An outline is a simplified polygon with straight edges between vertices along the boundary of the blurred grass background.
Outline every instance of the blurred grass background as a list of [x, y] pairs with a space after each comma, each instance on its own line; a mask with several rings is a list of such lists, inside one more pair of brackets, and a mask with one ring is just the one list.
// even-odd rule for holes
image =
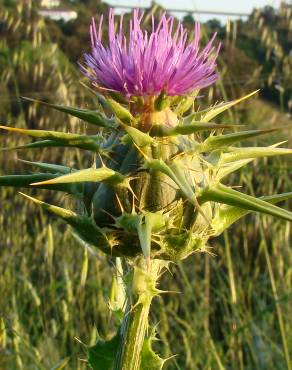
[[[250, 215], [236, 224], [226, 233], [210, 243], [210, 254], [195, 254], [187, 260], [172, 266], [162, 279], [161, 288], [182, 293], [164, 295], [154, 302], [152, 320], [157, 326], [159, 340], [154, 346], [165, 357], [173, 357], [165, 364], [166, 369], [196, 370], [201, 369], [292, 369], [292, 269], [291, 224], [265, 216]], [[112, 261], [100, 253], [94, 256], [88, 253], [73, 237], [65, 226], [22, 198], [15, 189], [0, 188], [0, 369], [87, 369], [84, 343], [93, 344], [98, 336], [109, 337], [114, 333], [117, 323], [108, 310], [112, 273]], [[88, 47], [88, 25], [92, 15], [106, 10], [106, 6], [96, 1], [75, 2], [74, 6], [65, 1], [64, 5], [78, 9], [78, 19], [69, 23], [45, 20], [39, 16], [36, 2], [0, 1], [0, 123], [21, 127], [57, 129], [82, 133], [87, 129], [83, 122], [32, 104], [27, 104], [19, 98], [23, 95], [60, 104], [95, 107], [94, 97], [78, 83], [82, 78], [76, 63]], [[215, 19], [204, 24], [204, 38], [216, 30], [223, 44], [220, 62], [221, 79], [197, 105], [205, 106], [218, 100], [233, 99], [261, 87], [260, 97], [241, 105], [221, 118], [224, 122], [237, 122], [258, 128], [291, 125], [292, 67], [292, 17], [292, 7], [285, 3], [279, 11], [269, 8], [254, 12], [247, 20], [220, 25]], [[228, 181], [241, 185], [247, 192], [259, 195], [291, 191], [292, 178], [291, 159], [282, 157], [258, 161], [244, 169]], [[24, 151], [0, 151], [0, 175], [31, 170], [20, 159], [54, 162], [80, 168], [92, 160], [86, 152], [67, 150], [47, 150]], [[69, 196], [38, 190], [37, 197], [58, 204], [70, 203]], [[259, 143], [273, 143], [286, 140], [292, 148], [291, 131], [286, 130], [260, 139]], [[0, 133], [0, 147], [13, 147], [26, 141], [22, 137]], [[185, 27], [193, 28], [193, 19], [189, 16], [184, 19]], [[154, 14], [159, 14], [160, 10], [157, 6]]]

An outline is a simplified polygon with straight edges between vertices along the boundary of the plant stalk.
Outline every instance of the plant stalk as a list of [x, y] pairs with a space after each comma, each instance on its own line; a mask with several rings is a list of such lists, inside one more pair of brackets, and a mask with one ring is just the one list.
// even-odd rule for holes
[[159, 260], [153, 260], [147, 263], [144, 258], [138, 260], [133, 268], [132, 277], [129, 282], [127, 291], [128, 299], [127, 308], [121, 328], [121, 337], [119, 349], [115, 361], [114, 370], [140, 370], [142, 351], [145, 337], [148, 327], [148, 320], [151, 302], [154, 296], [158, 294], [158, 290], [155, 288], [159, 275], [161, 265]]

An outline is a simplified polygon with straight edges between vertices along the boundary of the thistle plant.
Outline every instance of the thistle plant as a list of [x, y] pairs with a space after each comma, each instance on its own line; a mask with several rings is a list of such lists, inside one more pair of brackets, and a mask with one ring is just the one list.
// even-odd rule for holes
[[98, 340], [95, 346], [88, 348], [88, 362], [93, 369], [114, 370], [161, 369], [166, 360], [159, 357], [151, 348], [156, 331], [149, 326], [148, 318], [152, 299], [164, 292], [158, 288], [158, 280], [171, 262], [175, 263], [198, 251], [208, 251], [208, 241], [219, 235], [232, 224], [250, 212], [257, 212], [292, 221], [292, 213], [275, 204], [292, 197], [292, 193], [278, 194], [256, 198], [226, 185], [231, 174], [256, 159], [269, 156], [292, 154], [292, 150], [280, 147], [281, 143], [266, 147], [241, 147], [236, 144], [273, 132], [276, 128], [261, 130], [239, 130], [240, 126], [214, 123], [214, 119], [223, 112], [255, 94], [255, 92], [236, 100], [215, 105], [203, 110], [198, 110], [196, 100], [201, 89], [208, 87], [218, 79], [216, 61], [221, 46], [215, 46], [215, 35], [204, 48], [200, 48], [200, 26], [196, 23], [193, 41], [188, 42], [188, 36], [181, 23], [174, 27], [174, 18], [163, 15], [157, 25], [152, 18], [152, 29], [149, 33], [140, 29], [143, 15], [135, 10], [130, 22], [129, 39], [124, 32], [122, 15], [116, 30], [113, 10], [109, 14], [108, 44], [104, 43], [102, 37], [102, 16], [97, 30], [94, 20], [90, 26], [91, 52], [85, 55], [81, 70], [91, 83], [91, 89], [95, 94], [98, 109], [93, 110], [36, 102], [81, 119], [98, 128], [97, 135], [84, 135], [54, 131], [23, 129], [1, 126], [3, 130], [31, 136], [37, 140], [14, 149], [21, 149], [71, 147], [92, 153], [92, 166], [79, 170], [65, 165], [40, 162], [25, 162], [40, 171], [32, 174], [0, 176], [0, 185], [49, 189], [70, 194], [76, 201], [75, 211], [52, 205], [24, 194], [27, 198], [66, 222], [74, 234], [86, 247], [100, 250], [116, 260], [115, 283], [110, 308], [119, 313], [121, 324], [115, 336], [107, 341]]

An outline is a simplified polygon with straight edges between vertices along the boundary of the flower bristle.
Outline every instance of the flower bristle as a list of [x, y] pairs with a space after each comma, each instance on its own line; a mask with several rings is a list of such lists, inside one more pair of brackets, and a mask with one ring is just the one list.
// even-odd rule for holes
[[152, 30], [150, 34], [141, 28], [141, 23], [143, 16], [137, 9], [133, 11], [132, 19], [130, 21], [129, 40], [127, 40], [123, 30], [123, 17], [121, 15], [118, 32], [115, 31], [115, 19], [114, 12], [111, 8], [109, 15], [108, 46], [102, 42], [102, 29], [103, 17], [100, 18], [99, 26], [97, 31], [94, 19], [90, 27], [91, 53], [84, 54], [85, 66], [81, 66], [82, 72], [91, 80], [93, 85], [109, 91], [114, 91], [127, 96], [157, 96], [163, 91], [170, 96], [177, 96], [184, 95], [208, 86], [214, 83], [218, 77], [216, 70], [216, 61], [220, 48], [220, 43], [216, 49], [213, 45], [216, 33], [201, 51], [199, 46], [200, 36], [200, 24], [196, 23], [194, 31], [194, 40], [187, 43], [187, 32], [181, 24], [174, 31], [174, 17], [163, 14], [159, 23], [155, 25], [154, 17], [152, 17]]

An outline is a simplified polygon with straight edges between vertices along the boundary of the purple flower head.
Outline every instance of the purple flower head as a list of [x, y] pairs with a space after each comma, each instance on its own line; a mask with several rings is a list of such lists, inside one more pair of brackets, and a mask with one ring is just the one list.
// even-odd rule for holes
[[216, 60], [220, 47], [215, 50], [213, 43], [216, 34], [201, 51], [199, 47], [200, 31], [200, 25], [196, 22], [194, 40], [187, 44], [187, 32], [180, 23], [174, 31], [174, 18], [164, 15], [156, 26], [152, 16], [152, 32], [149, 34], [141, 29], [141, 22], [143, 15], [138, 10], [134, 10], [130, 23], [129, 38], [128, 42], [123, 31], [123, 14], [120, 18], [119, 29], [115, 31], [114, 12], [111, 8], [109, 16], [108, 46], [102, 44], [102, 29], [103, 17], [101, 16], [97, 31], [94, 19], [90, 27], [91, 44], [92, 48], [91, 53], [84, 55], [86, 67], [81, 67], [84, 74], [91, 79], [92, 83], [96, 86], [117, 92], [127, 96], [156, 96], [162, 91], [170, 96], [187, 94], [213, 84], [218, 77], [216, 70]]

